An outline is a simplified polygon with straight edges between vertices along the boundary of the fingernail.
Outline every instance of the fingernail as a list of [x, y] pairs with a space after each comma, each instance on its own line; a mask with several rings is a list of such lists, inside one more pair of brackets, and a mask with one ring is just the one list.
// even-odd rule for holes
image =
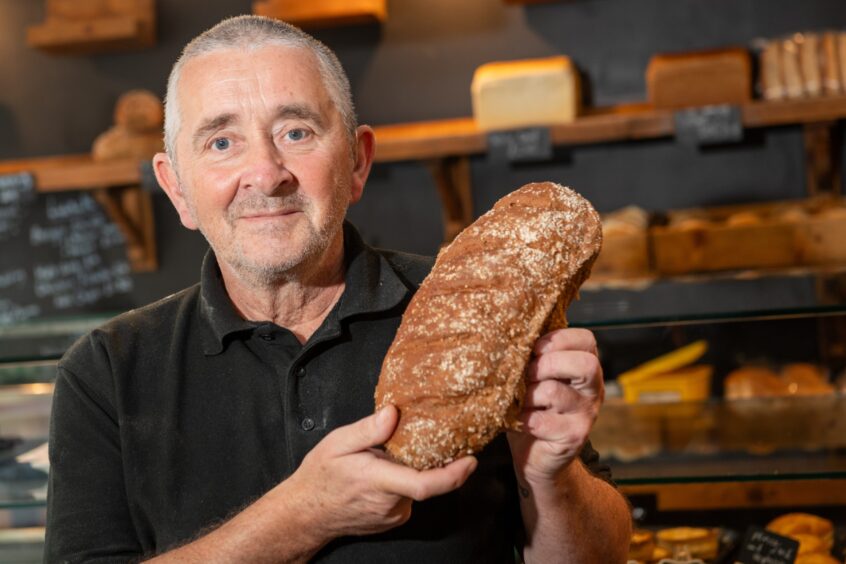
[[383, 406], [377, 413], [377, 422], [381, 424], [382, 423], [388, 418], [390, 406]]

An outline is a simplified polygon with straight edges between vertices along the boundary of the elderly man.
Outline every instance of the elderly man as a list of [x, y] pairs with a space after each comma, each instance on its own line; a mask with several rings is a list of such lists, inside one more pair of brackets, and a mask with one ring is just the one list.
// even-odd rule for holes
[[210, 243], [198, 285], [146, 307], [126, 313], [76, 343], [61, 361], [56, 386], [50, 443], [51, 464], [46, 561], [113, 562], [150, 558], [164, 562], [513, 562], [519, 550], [527, 562], [624, 562], [630, 526], [626, 502], [608, 481], [586, 439], [602, 400], [602, 381], [593, 336], [585, 330], [565, 329], [540, 338], [529, 370], [523, 432], [500, 437], [476, 457], [465, 457], [439, 469], [417, 471], [391, 462], [378, 447], [391, 435], [399, 416], [392, 406], [372, 415], [374, 388], [382, 360], [411, 296], [432, 265], [431, 259], [369, 248], [344, 218], [347, 207], [361, 197], [374, 153], [374, 131], [356, 124], [347, 80], [334, 54], [310, 36], [282, 22], [247, 16], [225, 20], [187, 45], [168, 82], [165, 135], [167, 152], [153, 158], [157, 177], [187, 228], [200, 230]]

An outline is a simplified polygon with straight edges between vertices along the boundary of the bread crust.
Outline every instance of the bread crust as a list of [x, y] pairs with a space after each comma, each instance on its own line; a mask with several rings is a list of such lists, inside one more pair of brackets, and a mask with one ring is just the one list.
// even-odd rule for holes
[[566, 326], [566, 309], [587, 277], [601, 246], [601, 224], [598, 214], [584, 198], [568, 188], [552, 183], [536, 183], [527, 185], [501, 199], [439, 254], [433, 269], [410, 302], [396, 336], [384, 360], [375, 395], [377, 409], [391, 403], [399, 409], [401, 421], [385, 448], [395, 460], [418, 469], [435, 467], [480, 450], [503, 430], [516, 428], [525, 390], [524, 374], [535, 341], [543, 332]]

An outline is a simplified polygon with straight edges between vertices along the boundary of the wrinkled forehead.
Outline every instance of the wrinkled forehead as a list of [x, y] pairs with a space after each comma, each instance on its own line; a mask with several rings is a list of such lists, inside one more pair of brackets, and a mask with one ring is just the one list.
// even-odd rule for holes
[[255, 49], [224, 48], [196, 56], [185, 63], [176, 89], [184, 125], [217, 112], [259, 111], [287, 103], [306, 103], [314, 106], [317, 111], [332, 113], [334, 106], [329, 92], [321, 74], [317, 56], [303, 47], [280, 45], [270, 45]]

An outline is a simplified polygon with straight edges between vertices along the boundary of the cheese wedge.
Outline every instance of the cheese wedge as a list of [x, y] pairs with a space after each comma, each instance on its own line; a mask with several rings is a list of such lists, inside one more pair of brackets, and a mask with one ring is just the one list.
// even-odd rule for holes
[[486, 131], [558, 124], [572, 122], [578, 114], [580, 103], [580, 84], [577, 70], [571, 59], [565, 56], [557, 56], [548, 58], [488, 63], [477, 68], [472, 81], [471, 92], [474, 117], [479, 128]]

